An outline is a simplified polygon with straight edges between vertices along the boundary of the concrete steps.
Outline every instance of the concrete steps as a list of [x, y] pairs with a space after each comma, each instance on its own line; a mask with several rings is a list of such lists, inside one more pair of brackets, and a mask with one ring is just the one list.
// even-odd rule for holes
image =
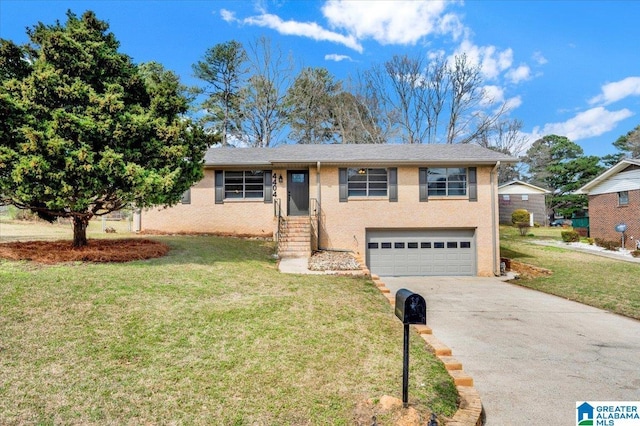
[[310, 257], [311, 253], [311, 225], [309, 216], [291, 216], [283, 219], [283, 223], [278, 241], [278, 254], [280, 258]]

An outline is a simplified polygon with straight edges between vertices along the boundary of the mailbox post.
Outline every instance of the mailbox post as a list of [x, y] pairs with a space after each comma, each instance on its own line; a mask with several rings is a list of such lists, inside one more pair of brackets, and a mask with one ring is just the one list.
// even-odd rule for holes
[[407, 289], [401, 289], [397, 291], [395, 298], [395, 315], [403, 322], [404, 328], [403, 361], [403, 407], [408, 408], [408, 384], [409, 362], [409, 330], [411, 324], [426, 324], [426, 303], [423, 297], [418, 294], [414, 293]]

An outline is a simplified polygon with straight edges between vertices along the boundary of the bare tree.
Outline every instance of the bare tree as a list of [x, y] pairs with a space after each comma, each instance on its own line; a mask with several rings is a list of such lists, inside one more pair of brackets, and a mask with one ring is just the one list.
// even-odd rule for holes
[[294, 67], [292, 56], [285, 56], [278, 47], [272, 47], [270, 39], [261, 36], [248, 46], [248, 56], [250, 76], [243, 91], [243, 116], [248, 142], [254, 146], [268, 147], [275, 144], [278, 136], [284, 127], [286, 118], [283, 113], [283, 104], [287, 89], [291, 84]]
[[366, 84], [376, 91], [375, 98], [380, 100], [379, 105], [387, 117], [393, 117], [394, 121], [391, 126], [399, 131], [401, 140], [406, 143], [469, 143], [485, 132], [507, 111], [506, 103], [497, 106], [493, 99], [489, 99], [483, 87], [483, 82], [479, 67], [470, 63], [465, 55], [456, 56], [449, 63], [442, 57], [437, 57], [428, 63], [423, 56], [411, 57], [405, 56], [395, 56], [383, 66], [375, 65], [365, 73]]
[[442, 113], [450, 87], [450, 81], [448, 77], [448, 69], [446, 61], [442, 57], [438, 57], [429, 63], [426, 70], [425, 83], [427, 87], [426, 97], [422, 98], [421, 108], [424, 108], [428, 126], [428, 132], [426, 141], [430, 143], [438, 141], [438, 130]]
[[[451, 81], [451, 90], [449, 123], [447, 129], [447, 143], [469, 143], [474, 141], [481, 135], [497, 123], [500, 118], [508, 111], [506, 101], [497, 106], [494, 99], [489, 98], [483, 87], [483, 82], [479, 66], [470, 64], [465, 54], [454, 57], [453, 65], [449, 68], [449, 77]], [[490, 107], [494, 110], [489, 111]]]
[[508, 153], [515, 156], [524, 155], [523, 151], [527, 143], [527, 137], [522, 133], [523, 121], [516, 119], [500, 119], [491, 126], [483, 129], [483, 132], [479, 132], [476, 141], [477, 144], [484, 147]]
[[388, 140], [386, 136], [386, 125], [383, 112], [378, 107], [378, 100], [370, 95], [375, 93], [367, 90], [367, 86], [360, 81], [355, 85], [350, 79], [344, 85], [348, 85], [347, 90], [341, 92], [334, 96], [332, 104], [332, 112], [337, 134], [343, 143], [386, 143]]
[[[522, 120], [514, 119], [500, 119], [500, 120], [484, 130], [474, 141], [479, 145], [515, 157], [519, 157], [525, 154], [524, 150], [527, 143], [527, 137], [521, 132], [523, 125]], [[523, 163], [516, 164], [502, 164], [499, 168], [499, 184], [519, 179], [523, 173]]]

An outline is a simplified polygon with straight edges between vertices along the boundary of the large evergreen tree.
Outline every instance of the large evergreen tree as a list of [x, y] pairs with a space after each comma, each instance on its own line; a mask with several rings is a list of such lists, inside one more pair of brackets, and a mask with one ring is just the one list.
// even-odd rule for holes
[[235, 40], [215, 45], [207, 50], [202, 60], [193, 65], [194, 74], [198, 78], [206, 82], [207, 86], [201, 91], [208, 96], [201, 105], [207, 113], [203, 120], [209, 130], [220, 134], [223, 145], [229, 145], [229, 137], [242, 140], [245, 136], [242, 127], [242, 98], [246, 75], [248, 71], [247, 66], [247, 54], [241, 43]]
[[634, 129], [619, 137], [612, 145], [619, 151], [616, 153], [607, 155], [603, 157], [603, 162], [609, 167], [614, 165], [625, 158], [640, 159], [640, 124], [634, 128]]
[[86, 230], [90, 218], [132, 205], [139, 207], [176, 204], [192, 183], [202, 178], [202, 161], [206, 146], [204, 133], [183, 116], [189, 104], [177, 77], [157, 64], [135, 65], [130, 58], [118, 51], [119, 43], [106, 24], [89, 11], [80, 18], [68, 11], [65, 25], [58, 22], [52, 25], [38, 24], [27, 31], [30, 41], [28, 46], [18, 46], [7, 40], [0, 40], [0, 113], [3, 117], [0, 126], [0, 202], [31, 210], [43, 219], [71, 218], [74, 228], [74, 246], [87, 245]]
[[552, 135], [547, 135], [533, 143], [523, 160], [528, 168], [529, 181], [536, 185], [544, 187], [552, 191], [549, 208], [555, 213], [570, 217], [573, 213], [582, 211], [587, 204], [587, 198], [583, 195], [574, 195], [573, 192], [594, 178], [603, 171], [599, 156], [585, 156], [581, 147], [564, 136]]
[[333, 76], [325, 68], [304, 68], [296, 78], [286, 95], [284, 104], [288, 119], [288, 123], [291, 128], [290, 139], [300, 144], [317, 144], [331, 142], [336, 140], [333, 105], [334, 98], [341, 90], [341, 84], [334, 81]]

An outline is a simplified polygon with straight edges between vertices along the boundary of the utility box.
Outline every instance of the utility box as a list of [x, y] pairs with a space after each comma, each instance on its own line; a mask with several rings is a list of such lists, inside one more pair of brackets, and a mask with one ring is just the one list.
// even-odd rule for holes
[[401, 289], [396, 292], [395, 301], [395, 315], [405, 324], [426, 324], [426, 304], [425, 300], [422, 296], [407, 289]]

